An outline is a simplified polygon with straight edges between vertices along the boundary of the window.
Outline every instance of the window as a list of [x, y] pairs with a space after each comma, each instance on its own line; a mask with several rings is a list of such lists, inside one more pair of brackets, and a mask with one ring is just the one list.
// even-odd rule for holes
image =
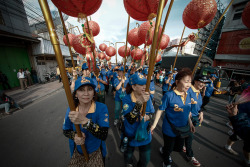
[[1, 25], [5, 25], [4, 19], [3, 19], [1, 11], [0, 12], [0, 23]]
[[233, 20], [237, 20], [241, 18], [242, 13], [243, 12], [234, 14]]

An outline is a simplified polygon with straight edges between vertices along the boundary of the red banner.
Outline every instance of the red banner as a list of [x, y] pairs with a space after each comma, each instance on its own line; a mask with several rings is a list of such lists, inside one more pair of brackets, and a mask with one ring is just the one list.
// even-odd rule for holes
[[228, 32], [224, 32], [222, 33], [218, 48], [217, 53], [218, 54], [244, 54], [242, 55], [248, 54], [249, 56], [250, 52], [250, 29], [246, 29], [248, 30], [241, 30]]

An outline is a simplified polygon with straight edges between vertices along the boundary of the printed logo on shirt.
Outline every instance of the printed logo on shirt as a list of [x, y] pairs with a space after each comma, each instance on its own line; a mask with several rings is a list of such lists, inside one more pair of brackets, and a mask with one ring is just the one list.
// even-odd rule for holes
[[108, 114], [105, 114], [106, 117], [108, 117]]
[[174, 111], [179, 112], [183, 112], [183, 109], [182, 108], [178, 108], [180, 107], [176, 104], [174, 106]]
[[129, 105], [128, 104], [124, 104], [123, 107], [124, 110], [126, 111], [129, 107]]
[[196, 102], [192, 97], [191, 99], [191, 104], [197, 104], [197, 100]]
[[108, 118], [107, 118], [103, 120], [106, 122], [108, 122]]

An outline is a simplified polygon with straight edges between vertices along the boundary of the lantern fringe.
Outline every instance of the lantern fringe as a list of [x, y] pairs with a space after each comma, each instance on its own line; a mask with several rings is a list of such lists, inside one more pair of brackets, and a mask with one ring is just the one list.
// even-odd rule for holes
[[155, 13], [151, 13], [148, 17], [148, 20], [151, 20], [157, 16]]

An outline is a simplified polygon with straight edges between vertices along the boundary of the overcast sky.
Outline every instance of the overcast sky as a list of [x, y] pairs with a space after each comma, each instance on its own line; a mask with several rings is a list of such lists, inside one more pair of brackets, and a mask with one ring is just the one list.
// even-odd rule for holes
[[[125, 42], [126, 38], [126, 32], [128, 15], [124, 7], [123, 0], [103, 0], [102, 4], [98, 11], [92, 15], [91, 14], [91, 19], [99, 24], [100, 28], [100, 32], [98, 36], [95, 37], [95, 42], [98, 47], [104, 40], [109, 41], [113, 43], [118, 42]], [[175, 0], [173, 4], [171, 12], [164, 32], [166, 34], [170, 37], [170, 41], [177, 38], [180, 38], [184, 25], [182, 19], [182, 15], [184, 10], [187, 5], [191, 0]], [[77, 22], [77, 18], [70, 17], [67, 21], [74, 25], [79, 27], [81, 30], [81, 24]], [[130, 21], [130, 29], [135, 28], [137, 21], [140, 25], [142, 23], [135, 20], [131, 18]], [[187, 27], [183, 36], [186, 37], [193, 32], [197, 33], [197, 30], [193, 30], [188, 28]], [[169, 1], [164, 9], [162, 20], [162, 24], [163, 24], [170, 1], [171, 0], [167, 0]], [[221, 2], [225, 7], [229, 4], [230, 0], [221, 0]], [[51, 10], [56, 10], [56, 9], [50, 0], [48, 0]], [[115, 61], [115, 57], [112, 57], [111, 62]], [[122, 60], [120, 56], [118, 56], [118, 60]], [[123, 45], [119, 43], [118, 48]], [[35, 0], [27, 0], [31, 2]]]

